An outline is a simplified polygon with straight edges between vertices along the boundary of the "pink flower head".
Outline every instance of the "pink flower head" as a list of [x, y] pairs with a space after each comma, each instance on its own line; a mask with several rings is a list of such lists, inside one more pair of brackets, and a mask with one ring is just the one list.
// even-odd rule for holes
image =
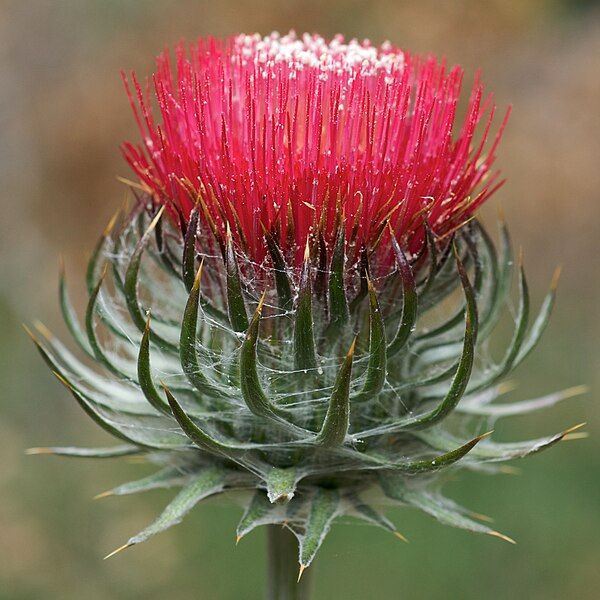
[[330, 243], [338, 214], [343, 214], [347, 238], [358, 248], [375, 244], [388, 221], [406, 249], [415, 251], [421, 244], [425, 222], [439, 236], [460, 227], [501, 184], [492, 167], [508, 111], [493, 140], [489, 140], [495, 108], [476, 76], [462, 123], [456, 118], [464, 71], [458, 66], [449, 69], [435, 58], [416, 58], [386, 42], [379, 47], [337, 36], [328, 42], [318, 35], [297, 36], [292, 32], [284, 36], [239, 35], [226, 40], [202, 39], [186, 48], [183, 42], [176, 47], [174, 68], [168, 50], [159, 55], [152, 85], [160, 114], [158, 122], [152, 114], [150, 84], [144, 90], [133, 73], [133, 91], [126, 85], [142, 136], [142, 144], [123, 144], [124, 156], [157, 203], [166, 205], [171, 214], [187, 219], [194, 206], [201, 205], [205, 220], [222, 236], [228, 224], [257, 261], [265, 257], [264, 229], [274, 232], [282, 248], [300, 259], [307, 237], [318, 229]]

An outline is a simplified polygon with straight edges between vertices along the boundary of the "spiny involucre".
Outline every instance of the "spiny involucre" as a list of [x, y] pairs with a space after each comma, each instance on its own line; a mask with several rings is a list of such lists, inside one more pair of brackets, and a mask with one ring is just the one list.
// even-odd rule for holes
[[[156, 474], [120, 486], [102, 495], [121, 495], [162, 487], [182, 488], [158, 519], [124, 546], [134, 545], [178, 522], [199, 500], [228, 492], [246, 503], [237, 531], [238, 540], [260, 524], [283, 524], [298, 537], [300, 568], [308, 567], [335, 519], [350, 515], [397, 534], [381, 507], [390, 505], [413, 506], [449, 525], [509, 539], [475, 519], [476, 515], [440, 495], [444, 474], [460, 467], [485, 472], [503, 471], [502, 463], [550, 447], [575, 429], [523, 443], [493, 443], [488, 429], [496, 418], [541, 409], [582, 391], [576, 388], [529, 401], [495, 405], [491, 402], [506, 390], [501, 381], [526, 358], [542, 334], [554, 302], [554, 284], [534, 321], [529, 322], [529, 296], [522, 265], [518, 263], [518, 304], [514, 334], [498, 363], [482, 349], [496, 325], [510, 293], [513, 257], [506, 227], [501, 223], [499, 251], [473, 213], [500, 185], [492, 166], [506, 116], [492, 136], [495, 107], [476, 78], [462, 124], [456, 118], [463, 70], [407, 54], [392, 46], [290, 35], [238, 36], [224, 41], [209, 39], [175, 50], [175, 69], [167, 52], [159, 56], [152, 84], [142, 86], [133, 74], [126, 85], [143, 138], [139, 145], [124, 144], [124, 154], [140, 181], [131, 185], [137, 204], [108, 225], [93, 253], [87, 273], [88, 303], [82, 326], [69, 301], [62, 272], [59, 299], [66, 322], [81, 352], [99, 367], [92, 370], [43, 328], [32, 336], [46, 362], [90, 417], [125, 444], [106, 449], [57, 448], [32, 450], [87, 458], [139, 454], [160, 467]], [[151, 95], [155, 96], [161, 116], [153, 117]]]

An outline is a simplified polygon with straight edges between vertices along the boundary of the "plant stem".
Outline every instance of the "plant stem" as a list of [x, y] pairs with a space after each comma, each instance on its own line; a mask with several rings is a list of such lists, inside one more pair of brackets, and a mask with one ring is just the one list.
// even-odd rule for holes
[[298, 554], [298, 546], [295, 536], [287, 529], [278, 525], [269, 525], [267, 529], [268, 560], [267, 571], [267, 600], [308, 600], [310, 595], [310, 570], [306, 570], [299, 583], [297, 580], [299, 571]]

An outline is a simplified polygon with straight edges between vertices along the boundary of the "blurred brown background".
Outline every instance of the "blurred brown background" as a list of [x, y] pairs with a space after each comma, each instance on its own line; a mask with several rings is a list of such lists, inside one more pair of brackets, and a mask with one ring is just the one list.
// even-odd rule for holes
[[153, 518], [169, 495], [158, 492], [142, 497], [90, 502], [93, 495], [141, 472], [141, 467], [123, 462], [92, 462], [23, 456], [26, 446], [50, 444], [105, 444], [110, 441], [90, 423], [46, 370], [19, 325], [38, 317], [61, 333], [56, 296], [57, 260], [62, 252], [81, 308], [83, 266], [96, 236], [126, 193], [114, 176], [129, 174], [117, 144], [136, 135], [118, 73], [121, 68], [150, 73], [155, 53], [183, 37], [291, 29], [387, 40], [416, 52], [432, 52], [464, 65], [470, 75], [479, 66], [500, 105], [514, 104], [514, 111], [500, 153], [500, 164], [510, 181], [484, 211], [489, 222], [502, 204], [516, 242], [523, 246], [534, 297], [538, 304], [556, 263], [564, 266], [559, 301], [552, 323], [539, 349], [515, 375], [520, 384], [514, 398], [587, 382], [593, 391], [548, 412], [500, 424], [505, 439], [546, 434], [587, 419], [591, 439], [567, 443], [524, 463], [519, 477], [462, 477], [453, 494], [472, 508], [495, 516], [499, 528], [519, 540], [517, 547], [445, 528], [407, 510], [390, 515], [412, 542], [407, 546], [360, 525], [337, 527], [324, 546], [316, 569], [317, 599], [408, 598], [515, 599], [596, 598], [600, 584], [600, 452], [598, 386], [600, 315], [598, 240], [600, 236], [600, 7], [595, 1], [543, 0], [448, 1], [354, 0], [260, 1], [2, 0], [0, 10], [0, 599], [206, 599], [261, 598], [263, 534], [258, 531], [234, 549], [233, 532], [240, 510], [216, 505], [199, 509], [179, 527], [106, 563], [100, 558]]

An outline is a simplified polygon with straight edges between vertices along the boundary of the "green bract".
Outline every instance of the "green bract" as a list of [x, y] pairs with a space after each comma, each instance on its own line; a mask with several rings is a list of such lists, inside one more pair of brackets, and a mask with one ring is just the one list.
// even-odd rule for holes
[[233, 494], [246, 504], [237, 529], [238, 540], [260, 524], [284, 524], [298, 537], [300, 567], [309, 566], [335, 519], [351, 515], [396, 534], [395, 527], [381, 511], [384, 505], [412, 506], [448, 525], [509, 539], [476, 520], [475, 515], [440, 495], [444, 474], [459, 467], [488, 472], [501, 471], [501, 462], [535, 453], [561, 440], [571, 429], [546, 438], [517, 443], [493, 443], [486, 429], [495, 419], [546, 407], [581, 391], [577, 388], [526, 402], [491, 404], [504, 391], [500, 382], [532, 351], [547, 322], [555, 297], [554, 284], [534, 322], [529, 323], [529, 296], [523, 268], [518, 267], [518, 305], [514, 334], [500, 362], [492, 362], [483, 349], [505, 307], [511, 286], [513, 260], [507, 230], [501, 224], [499, 253], [483, 227], [474, 220], [451, 237], [436, 240], [430, 231], [421, 253], [409, 258], [387, 230], [377, 239], [378, 247], [357, 249], [339, 226], [334, 247], [328, 249], [318, 234], [307, 242], [304, 261], [297, 268], [268, 231], [263, 235], [269, 258], [262, 264], [253, 264], [229, 230], [220, 242], [194, 211], [183, 232], [149, 208], [137, 207], [115, 231], [104, 231], [86, 272], [89, 301], [81, 326], [68, 299], [63, 273], [60, 279], [60, 301], [66, 323], [81, 351], [99, 367], [92, 370], [45, 330], [33, 337], [45, 361], [88, 415], [124, 444], [109, 449], [57, 448], [32, 450], [65, 455], [102, 458], [140, 453], [160, 469], [155, 474], [117, 487], [103, 495], [124, 495], [161, 487], [182, 488], [156, 521], [124, 545], [134, 545], [179, 522], [199, 501], [217, 494]]

